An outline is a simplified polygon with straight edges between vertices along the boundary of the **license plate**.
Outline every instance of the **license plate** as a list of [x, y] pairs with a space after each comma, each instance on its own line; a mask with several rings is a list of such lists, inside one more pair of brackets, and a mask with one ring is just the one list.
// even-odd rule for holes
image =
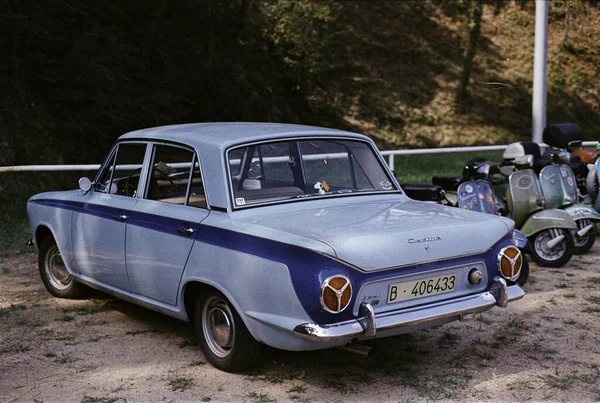
[[456, 285], [456, 275], [448, 275], [437, 277], [424, 279], [415, 281], [410, 281], [389, 285], [387, 304], [415, 298], [444, 293], [454, 290]]

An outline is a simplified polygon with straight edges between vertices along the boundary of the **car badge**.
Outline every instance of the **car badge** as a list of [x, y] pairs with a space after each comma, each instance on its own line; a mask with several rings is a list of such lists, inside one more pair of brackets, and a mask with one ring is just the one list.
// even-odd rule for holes
[[428, 251], [430, 250], [430, 247], [427, 245], [425, 245], [425, 250]]
[[437, 236], [433, 237], [420, 238], [416, 239], [417, 238], [411, 238], [407, 240], [407, 243], [411, 243], [409, 244], [415, 243], [419, 243], [436, 241], [441, 240], [441, 237]]

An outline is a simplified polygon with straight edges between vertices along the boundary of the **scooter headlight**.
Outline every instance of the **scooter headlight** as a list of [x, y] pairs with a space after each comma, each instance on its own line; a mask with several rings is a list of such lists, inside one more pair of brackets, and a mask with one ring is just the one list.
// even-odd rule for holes
[[502, 277], [507, 280], [514, 281], [518, 278], [523, 262], [523, 258], [522, 254], [520, 250], [514, 246], [509, 246], [502, 249], [498, 255], [498, 270]]

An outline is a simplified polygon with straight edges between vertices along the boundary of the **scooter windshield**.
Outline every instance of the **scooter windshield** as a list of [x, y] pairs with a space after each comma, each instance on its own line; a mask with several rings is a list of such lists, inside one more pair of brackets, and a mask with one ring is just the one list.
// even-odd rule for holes
[[539, 181], [534, 171], [530, 169], [513, 172], [509, 178], [509, 197], [507, 200], [511, 214], [511, 218], [516, 222], [517, 226], [522, 225], [528, 216], [534, 212], [544, 208], [544, 201], [541, 190]]
[[497, 214], [497, 210], [495, 202], [494, 192], [490, 183], [486, 181], [480, 180], [478, 181], [469, 181], [461, 184], [458, 189], [458, 206], [463, 209], [492, 214]]
[[552, 165], [543, 168], [540, 173], [540, 181], [547, 208], [558, 208], [575, 203], [577, 199], [576, 177], [570, 168], [566, 165]]

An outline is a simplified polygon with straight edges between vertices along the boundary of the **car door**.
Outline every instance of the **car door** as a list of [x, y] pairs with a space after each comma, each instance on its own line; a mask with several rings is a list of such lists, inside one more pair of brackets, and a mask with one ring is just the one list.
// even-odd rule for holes
[[137, 203], [128, 220], [126, 232], [126, 254], [127, 270], [133, 293], [174, 306], [177, 302], [177, 293], [181, 277], [201, 222], [208, 214], [199, 162], [195, 152], [185, 147], [154, 143], [150, 154], [151, 162], [148, 170], [144, 196]]
[[141, 182], [142, 168], [147, 148], [147, 143], [123, 143], [116, 145], [97, 177], [93, 189], [82, 195], [80, 200], [76, 203], [72, 218], [72, 240], [74, 248], [74, 257], [77, 269], [81, 275], [100, 283], [127, 291], [131, 291], [125, 263], [125, 231], [130, 212], [136, 201]]

